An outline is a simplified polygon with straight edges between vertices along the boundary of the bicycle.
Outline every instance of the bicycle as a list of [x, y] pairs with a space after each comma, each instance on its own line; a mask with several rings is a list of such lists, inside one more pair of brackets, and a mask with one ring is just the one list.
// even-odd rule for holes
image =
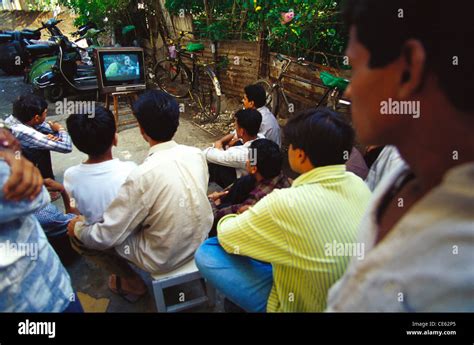
[[261, 85], [265, 89], [267, 97], [266, 101], [266, 105], [276, 117], [279, 111], [280, 94], [288, 108], [291, 105], [286, 94], [282, 81], [283, 78], [287, 78], [291, 79], [325, 89], [326, 90], [323, 96], [316, 105], [316, 108], [320, 107], [327, 100], [325, 105], [336, 111], [340, 109], [341, 107], [350, 105], [349, 101], [342, 98], [345, 89], [349, 82], [348, 80], [334, 76], [324, 71], [320, 73], [322, 84], [306, 79], [286, 73], [292, 63], [296, 63], [303, 66], [308, 66], [311, 70], [316, 71], [316, 68], [308, 63], [306, 63], [304, 58], [300, 57], [296, 60], [287, 57], [277, 53], [276, 57], [278, 61], [283, 62], [283, 65], [279, 74], [275, 82], [273, 83], [266, 79], [257, 80], [255, 84]]
[[[194, 33], [187, 31], [181, 31], [178, 38], [175, 40], [169, 39], [168, 43], [169, 55], [165, 58], [157, 62], [153, 70], [154, 74], [155, 80], [159, 88], [168, 94], [177, 98], [184, 98], [189, 95], [193, 101], [197, 104], [201, 111], [201, 120], [203, 123], [210, 122], [216, 119], [220, 112], [222, 91], [218, 78], [211, 67], [214, 63], [201, 62], [195, 53], [204, 50], [203, 43], [190, 43], [184, 48], [181, 43], [184, 36]], [[183, 62], [183, 58], [190, 60], [193, 64], [191, 69]]]

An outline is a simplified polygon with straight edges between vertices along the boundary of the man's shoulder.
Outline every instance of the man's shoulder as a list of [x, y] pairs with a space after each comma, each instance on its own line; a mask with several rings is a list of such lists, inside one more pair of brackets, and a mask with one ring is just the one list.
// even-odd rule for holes
[[65, 170], [64, 175], [64, 179], [71, 178], [72, 178], [77, 174], [79, 173], [80, 165], [79, 163], [79, 165], [75, 165], [70, 167]]
[[124, 161], [117, 159], [116, 162], [117, 167], [124, 170], [129, 171], [134, 169], [138, 166], [135, 162], [131, 161]]
[[175, 162], [187, 162], [196, 161], [192, 159], [199, 156], [204, 165], [205, 162], [205, 155], [203, 151], [198, 148], [179, 144], [168, 150], [164, 151], [158, 152], [146, 158], [144, 162], [136, 167], [131, 173], [135, 176], [145, 175], [151, 171], [155, 174], [165, 174], [167, 173], [166, 169], [156, 169], [156, 167], [168, 167]]
[[267, 106], [263, 106], [257, 109], [262, 115], [262, 116], [265, 115], [270, 115], [274, 116], [273, 114]]
[[197, 153], [202, 154], [202, 150], [199, 149], [199, 148], [191, 146], [180, 144], [179, 144], [173, 149], [186, 153], [191, 153], [195, 154]]
[[18, 134], [30, 131], [37, 131], [34, 129], [29, 127], [22, 123], [18, 120], [12, 115], [11, 115], [5, 119], [5, 122], [11, 129], [15, 134]]

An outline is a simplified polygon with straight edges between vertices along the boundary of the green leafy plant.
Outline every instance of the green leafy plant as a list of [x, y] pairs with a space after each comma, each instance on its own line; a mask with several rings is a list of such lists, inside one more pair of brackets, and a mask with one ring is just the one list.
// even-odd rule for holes
[[[303, 56], [308, 60], [343, 68], [341, 57], [345, 49], [347, 33], [342, 25], [341, 14], [341, 0], [210, 0], [206, 1], [174, 0], [167, 0], [165, 5], [169, 12], [176, 15], [184, 13], [192, 14], [194, 26], [200, 37], [214, 40], [233, 39], [242, 39], [255, 41], [263, 29], [269, 46], [272, 51], [294, 56]], [[295, 13], [292, 20], [286, 23], [282, 23], [282, 14], [291, 10]]]

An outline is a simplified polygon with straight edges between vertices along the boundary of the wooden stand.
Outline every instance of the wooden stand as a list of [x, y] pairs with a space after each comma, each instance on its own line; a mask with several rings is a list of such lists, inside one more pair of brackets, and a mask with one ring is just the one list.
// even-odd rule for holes
[[108, 110], [110, 107], [110, 98], [113, 98], [114, 109], [113, 113], [114, 113], [115, 120], [117, 131], [120, 126], [124, 126], [130, 124], [135, 123], [136, 119], [123, 121], [119, 122], [119, 97], [127, 97], [131, 108], [133, 103], [138, 97], [137, 91], [126, 91], [122, 92], [114, 92], [110, 94], [108, 92], [106, 95], [105, 106]]

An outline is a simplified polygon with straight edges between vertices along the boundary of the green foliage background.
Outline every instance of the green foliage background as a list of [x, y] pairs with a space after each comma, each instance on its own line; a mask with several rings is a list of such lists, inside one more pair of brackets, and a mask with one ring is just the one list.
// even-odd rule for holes
[[[328, 64], [326, 58], [317, 52], [325, 53], [331, 66], [343, 68], [342, 57], [346, 45], [347, 35], [342, 22], [341, 14], [342, 0], [208, 0], [210, 16], [210, 26], [208, 20], [203, 1], [189, 0], [166, 0], [166, 7], [170, 13], [177, 15], [183, 13], [192, 14], [195, 28], [202, 38], [207, 38], [215, 40], [232, 39], [239, 39], [256, 40], [261, 29], [266, 27], [265, 34], [270, 50], [293, 56], [302, 56], [311, 61]], [[295, 16], [293, 20], [285, 25], [280, 22], [281, 14], [289, 11], [293, 9]]]
[[[165, 5], [170, 13], [175, 15], [192, 14], [195, 30], [200, 38], [205, 38], [213, 40], [240, 39], [256, 41], [262, 31], [271, 51], [277, 52], [296, 57], [302, 56], [308, 60], [338, 68], [349, 68], [343, 64], [342, 56], [345, 48], [348, 35], [343, 25], [341, 15], [342, 0], [207, 0], [208, 6], [207, 13], [205, 7], [205, 0], [166, 0]], [[137, 11], [137, 1], [144, 2], [148, 11], [153, 10], [159, 5], [158, 0], [55, 0], [72, 9], [79, 15], [76, 24], [80, 25], [90, 21], [96, 22], [100, 26], [114, 27], [117, 33], [117, 27], [132, 24], [136, 25], [137, 29], [136, 35], [147, 37], [144, 11]], [[296, 15], [292, 21], [286, 24], [281, 24], [281, 14], [289, 11], [291, 8]], [[104, 23], [105, 16], [109, 20]]]

